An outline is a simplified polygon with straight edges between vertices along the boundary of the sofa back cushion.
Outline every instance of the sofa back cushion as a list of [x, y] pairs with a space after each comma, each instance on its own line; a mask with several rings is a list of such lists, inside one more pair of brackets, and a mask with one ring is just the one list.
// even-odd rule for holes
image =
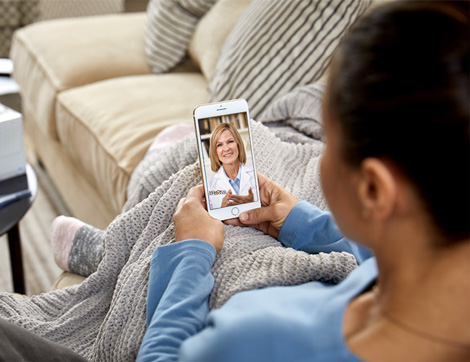
[[257, 118], [274, 99], [281, 96], [297, 86], [314, 82], [322, 76], [328, 65], [330, 57], [342, 37], [350, 26], [370, 6], [371, 0], [285, 0], [281, 1], [253, 0], [231, 31], [221, 51], [215, 71], [210, 83], [211, 102], [242, 97], [247, 100], [250, 107], [251, 118]]
[[199, 66], [203, 74], [208, 81], [212, 78], [222, 47], [225, 42], [228, 35], [252, 0], [218, 0], [214, 6], [203, 16], [197, 25], [189, 47], [189, 54], [195, 64]]
[[171, 69], [179, 63], [186, 55], [189, 43], [199, 19], [212, 7], [216, 0], [200, 0], [196, 1], [188, 0], [150, 0], [147, 10], [147, 21], [145, 37], [145, 52], [149, 66], [153, 73], [161, 73]]

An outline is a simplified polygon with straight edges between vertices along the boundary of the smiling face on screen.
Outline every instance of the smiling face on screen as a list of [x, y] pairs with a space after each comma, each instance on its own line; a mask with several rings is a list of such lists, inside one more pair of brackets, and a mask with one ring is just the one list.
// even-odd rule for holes
[[238, 161], [239, 156], [238, 145], [232, 133], [228, 130], [224, 130], [220, 135], [218, 139], [217, 138], [216, 149], [218, 158], [221, 163], [226, 165], [228, 164], [232, 164]]

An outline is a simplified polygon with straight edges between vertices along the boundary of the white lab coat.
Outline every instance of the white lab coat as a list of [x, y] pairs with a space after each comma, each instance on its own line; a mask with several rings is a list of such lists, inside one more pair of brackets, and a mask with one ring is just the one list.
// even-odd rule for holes
[[[209, 202], [212, 209], [220, 208], [223, 199], [228, 191], [231, 190], [233, 194], [237, 194], [232, 187], [226, 175], [222, 165], [217, 172], [208, 180]], [[239, 195], [248, 195], [249, 189], [251, 186], [254, 197], [254, 201], [258, 201], [258, 196], [256, 190], [256, 185], [254, 177], [255, 177], [253, 169], [249, 166], [240, 164], [241, 169], [240, 176], [240, 190]]]

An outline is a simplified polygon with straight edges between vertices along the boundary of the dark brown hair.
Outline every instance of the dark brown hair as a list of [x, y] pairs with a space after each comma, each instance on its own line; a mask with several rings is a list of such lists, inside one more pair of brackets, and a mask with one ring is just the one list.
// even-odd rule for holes
[[367, 157], [381, 157], [393, 161], [412, 182], [440, 232], [453, 241], [469, 237], [470, 182], [469, 109], [469, 3], [445, 1], [398, 1], [381, 6], [371, 11], [358, 21], [341, 43], [332, 61], [329, 88], [331, 112], [340, 123], [343, 136], [343, 155], [352, 166], [357, 166]]

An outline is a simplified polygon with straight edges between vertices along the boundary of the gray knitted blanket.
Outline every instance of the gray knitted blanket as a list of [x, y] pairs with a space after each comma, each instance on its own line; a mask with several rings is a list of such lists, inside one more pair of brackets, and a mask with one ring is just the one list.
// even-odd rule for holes
[[[172, 218], [176, 205], [191, 187], [201, 182], [194, 138], [189, 137], [160, 154], [141, 182], [159, 186], [147, 197], [134, 206], [131, 199], [127, 206], [128, 210], [117, 217], [105, 232], [104, 256], [97, 270], [79, 285], [19, 300], [7, 293], [0, 293], [0, 316], [38, 334], [71, 348], [91, 361], [130, 361], [135, 359], [146, 328], [146, 298], [150, 258], [156, 247], [174, 241], [174, 232]], [[277, 285], [292, 285], [318, 280], [335, 283], [343, 279], [357, 264], [351, 254], [337, 253], [312, 255], [284, 247], [276, 240], [253, 229], [225, 226], [225, 243], [213, 266], [215, 285], [210, 297], [210, 308], [219, 308], [235, 293], [245, 290]], [[253, 122], [253, 137], [259, 171], [280, 184], [299, 198], [308, 200], [320, 206], [325, 207], [319, 184], [318, 166], [321, 147], [317, 144], [297, 144], [284, 142], [274, 136], [273, 132], [261, 124]], [[134, 195], [134, 203], [140, 198]]]

